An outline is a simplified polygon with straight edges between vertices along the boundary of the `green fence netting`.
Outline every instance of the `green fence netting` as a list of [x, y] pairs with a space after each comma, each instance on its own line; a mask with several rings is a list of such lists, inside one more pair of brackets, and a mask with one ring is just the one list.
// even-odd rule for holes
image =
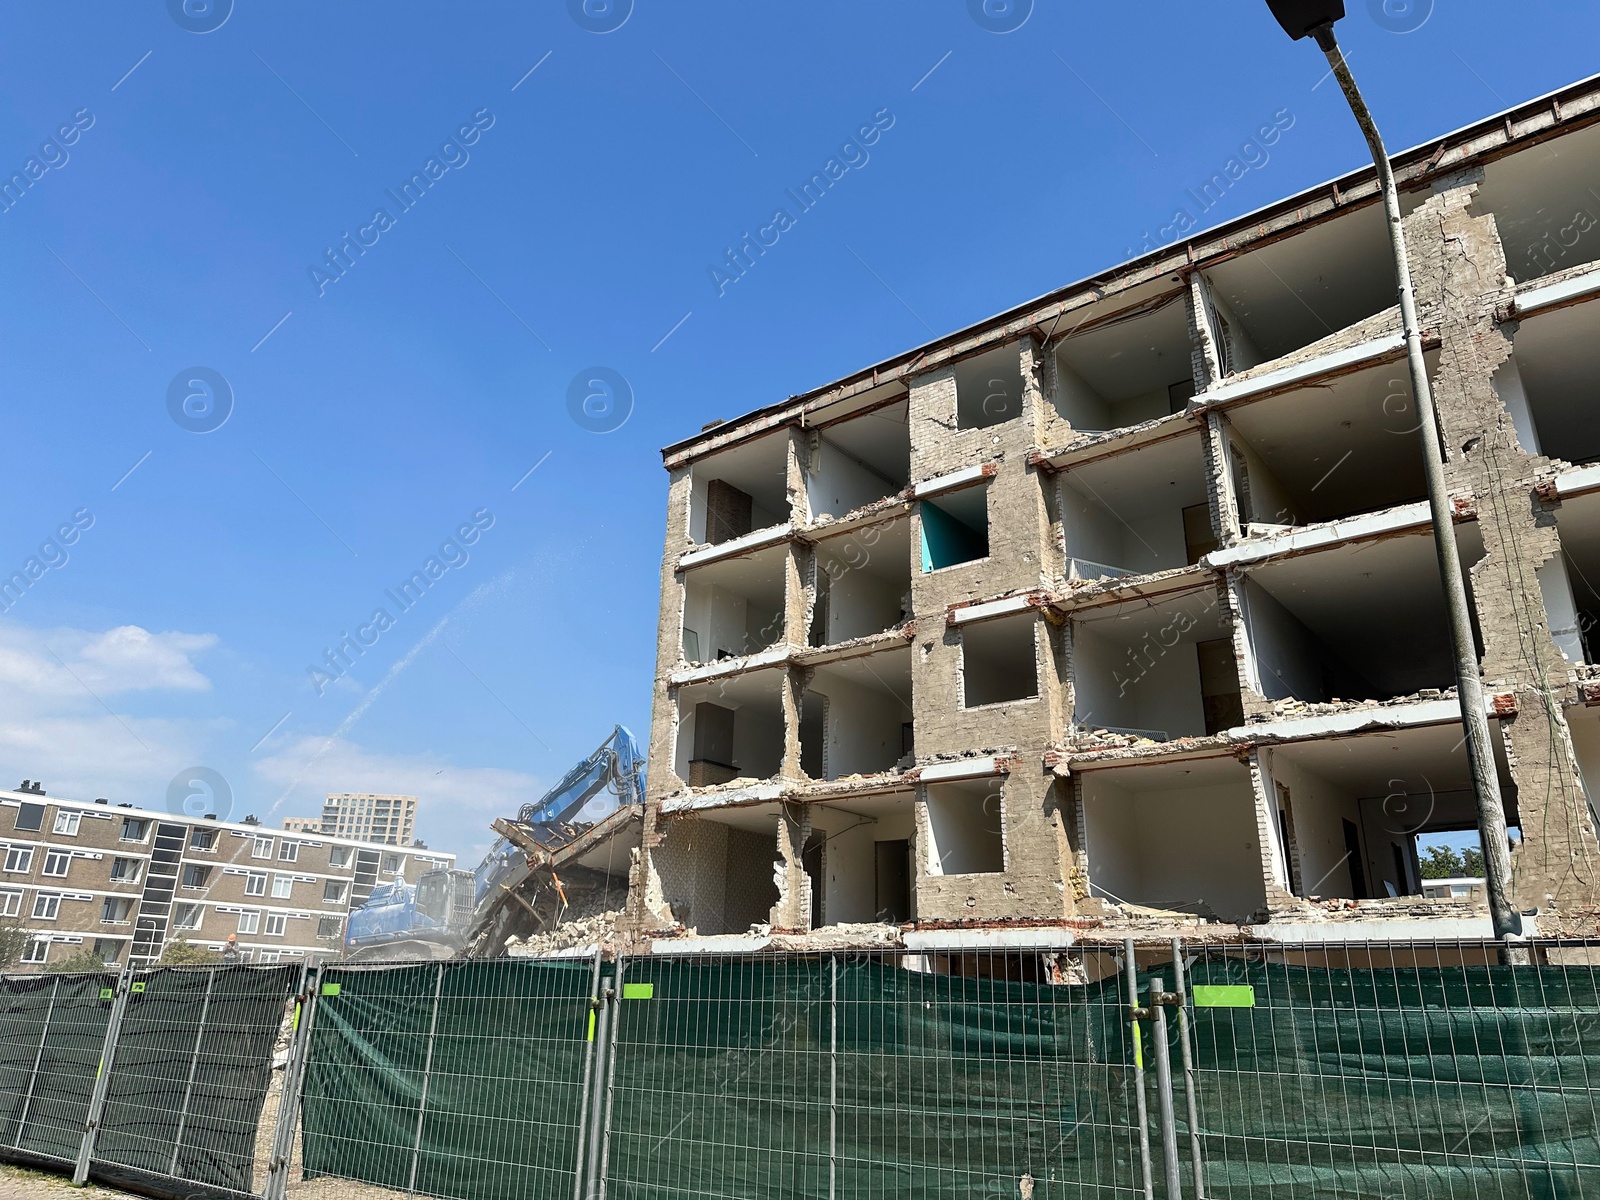
[[[588, 1136], [605, 1139], [608, 1193], [617, 1200], [692, 1197], [1130, 1197], [1141, 1193], [1137, 1104], [1126, 1000], [1116, 977], [1084, 982], [1111, 959], [1061, 972], [1051, 955], [997, 956], [987, 978], [907, 969], [928, 964], [904, 955], [634, 958], [622, 965], [613, 1052], [595, 1057], [610, 1111], [591, 1114]], [[1292, 965], [1239, 946], [1191, 951], [1189, 987], [1231, 986], [1242, 1007], [1191, 1007], [1205, 1194], [1219, 1200], [1581, 1196], [1600, 1192], [1600, 982], [1592, 966], [1390, 966], [1380, 969]], [[590, 965], [509, 962], [327, 971], [307, 1069], [303, 1134], [305, 1170], [461, 1200], [565, 1193], [577, 1165]], [[1153, 1020], [1143, 1022], [1143, 1061], [1171, 1056], [1183, 1175], [1188, 1176], [1188, 1134], [1174, 1014], [1166, 1048], [1155, 1044]], [[1155, 1070], [1144, 1079], [1158, 1190], [1161, 1173]], [[1144, 970], [1141, 979], [1173, 982], [1171, 965]]]
[[104, 1111], [92, 1161], [245, 1192], [252, 1191], [258, 1150], [264, 1145], [260, 1123], [287, 1002], [300, 976], [300, 966], [163, 968], [138, 973], [133, 979], [110, 1068]]
[[112, 1007], [116, 975], [62, 974], [0, 978], [0, 1146], [72, 1162], [78, 1154]]
[[1206, 957], [1191, 968], [1192, 984], [1245, 984], [1254, 988], [1254, 1007], [1193, 1009], [1199, 1118], [1209, 1194], [1219, 1197], [1293, 1196], [1310, 1200], [1381, 1196], [1425, 1200], [1458, 1196], [1549, 1197], [1600, 1194], [1600, 983], [1591, 967], [1483, 967], [1332, 969]]
[[302, 1149], [305, 1177], [329, 1175], [432, 1196], [484, 1200], [570, 1193], [578, 1160], [585, 1073], [593, 1043], [589, 1040], [592, 963], [498, 960], [367, 969], [330, 969], [323, 972], [302, 1094]]
[[622, 1200], [684, 1193], [707, 1197], [950, 1196], [1075, 1197], [1132, 1193], [1137, 1177], [1123, 1019], [1114, 983], [1073, 988], [919, 973], [873, 957], [837, 960], [628, 960], [617, 1036], [607, 1193]]

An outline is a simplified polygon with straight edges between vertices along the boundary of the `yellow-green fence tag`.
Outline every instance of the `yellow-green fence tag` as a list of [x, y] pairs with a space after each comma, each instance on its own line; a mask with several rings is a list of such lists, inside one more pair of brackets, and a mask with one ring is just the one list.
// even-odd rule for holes
[[133, 983], [130, 989], [131, 993], [137, 994], [144, 993], [146, 989], [146, 983], [141, 981]]
[[591, 1007], [588, 1017], [587, 1036], [587, 1040], [592, 1043], [595, 1039], [597, 1014], [595, 1009]]
[[654, 983], [623, 983], [622, 998], [626, 1000], [631, 999], [653, 999], [654, 993]]
[[1197, 1007], [1251, 1008], [1255, 1006], [1254, 986], [1242, 985], [1199, 985], [1192, 988], [1193, 1003]]
[[340, 995], [341, 991], [341, 984], [334, 982], [324, 982], [321, 986], [321, 995], [325, 997], [336, 997]]

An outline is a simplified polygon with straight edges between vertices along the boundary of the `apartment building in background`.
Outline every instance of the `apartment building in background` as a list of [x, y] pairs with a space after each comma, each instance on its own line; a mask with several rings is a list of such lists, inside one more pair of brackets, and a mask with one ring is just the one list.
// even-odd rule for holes
[[198, 947], [220, 951], [233, 934], [246, 961], [265, 962], [336, 959], [341, 956], [346, 915], [365, 902], [375, 885], [399, 875], [412, 882], [429, 869], [454, 867], [454, 855], [312, 833], [270, 829], [250, 820], [234, 823], [98, 801], [82, 802], [21, 790], [0, 793], [0, 924], [20, 925], [34, 934], [14, 970], [39, 969], [91, 947], [107, 964], [155, 962], [168, 942], [181, 938]]
[[414, 839], [417, 804], [417, 796], [363, 793], [328, 794], [324, 803], [320, 826], [322, 833], [391, 845], [410, 845]]
[[320, 817], [288, 817], [283, 820], [282, 827], [285, 831], [295, 833], [320, 833], [322, 829], [322, 821]]
[[[811, 934], [967, 945], [1010, 924], [1035, 942], [1049, 930], [1246, 926], [1267, 939], [1487, 936], [1481, 893], [1423, 884], [1417, 839], [1477, 828], [1384, 217], [1369, 166], [817, 389], [722, 423], [663, 450], [669, 479], [646, 827], [630, 890], [630, 924], [653, 935]], [[1593, 928], [1600, 884], [1600, 225], [1600, 84], [1593, 78], [1398, 155], [1396, 163], [1460, 549], [1467, 567], [1498, 769], [1514, 834], [1515, 903], [1541, 931]]]

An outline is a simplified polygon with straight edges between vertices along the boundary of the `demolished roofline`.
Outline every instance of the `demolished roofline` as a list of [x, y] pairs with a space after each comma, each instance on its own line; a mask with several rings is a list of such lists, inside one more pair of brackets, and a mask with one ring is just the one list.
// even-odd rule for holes
[[[1091, 303], [1168, 274], [1184, 274], [1210, 261], [1235, 254], [1243, 247], [1266, 243], [1379, 200], [1375, 167], [1369, 164], [1106, 269], [806, 392], [754, 410], [662, 448], [664, 464], [669, 469], [800, 419], [807, 411], [912, 377], [966, 352], [1020, 338], [1040, 324], [1084, 303]], [[1470, 162], [1486, 162], [1538, 143], [1555, 130], [1566, 132], [1600, 121], [1600, 77], [1597, 73], [1487, 116], [1391, 156], [1397, 183], [1403, 189], [1413, 188], [1426, 179], [1455, 171]], [[1525, 122], [1537, 123], [1519, 132], [1514, 127]], [[1288, 225], [1276, 224], [1289, 214], [1295, 217]]]

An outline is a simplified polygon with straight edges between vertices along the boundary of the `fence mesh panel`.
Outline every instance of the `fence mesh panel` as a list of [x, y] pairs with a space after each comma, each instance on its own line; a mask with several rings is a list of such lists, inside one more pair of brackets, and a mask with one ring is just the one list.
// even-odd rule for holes
[[[304, 1103], [276, 1146], [295, 1155], [286, 1178], [290, 1200], [377, 1200], [414, 1194], [448, 1200], [511, 1200], [588, 1195], [721, 1198], [1128, 1197], [1141, 1195], [1146, 1137], [1157, 1195], [1165, 1195], [1164, 1130], [1171, 1129], [1182, 1191], [1214, 1200], [1600, 1196], [1600, 943], [1296, 945], [1192, 940], [1137, 948], [1137, 1043], [1119, 945], [1040, 950], [661, 956], [604, 965], [601, 976], [617, 998], [590, 1010], [597, 962], [494, 961], [326, 969], [290, 1071], [274, 1075], [273, 1054], [291, 1044], [282, 1020], [299, 968], [160, 969], [132, 974], [117, 1029], [113, 976], [75, 975], [0, 978], [0, 1154], [69, 1166], [82, 1146], [103, 1045], [112, 1038], [92, 1174], [110, 1182], [161, 1177], [172, 1194], [248, 1195], [267, 1186], [278, 1104], [285, 1083]], [[1172, 1064], [1172, 1125], [1163, 1127], [1158, 1063]], [[1179, 1032], [1188, 1029], [1194, 1072], [1185, 1075]]]
[[608, 1195], [622, 1200], [665, 1195], [740, 1197], [916, 1196], [920, 1197], [1129, 1195], [1137, 1186], [1127, 1033], [1111, 956], [1006, 952], [953, 956], [862, 954], [767, 959], [705, 958], [627, 960], [618, 1018], [608, 1151]]
[[[1501, 966], [1496, 948], [1479, 944], [1384, 947], [1189, 946], [1188, 951], [1196, 1066], [1200, 1140], [1208, 1195], [1219, 1197], [1528, 1197], [1600, 1195], [1600, 985], [1593, 948], [1534, 947], [1529, 965]], [[1242, 993], [1206, 993], [1214, 987], [1250, 988], [1247, 1008]]]
[[105, 1106], [92, 1158], [95, 1176], [110, 1179], [120, 1167], [248, 1193], [265, 1183], [254, 1172], [261, 1119], [288, 1000], [300, 975], [300, 966], [234, 967], [160, 968], [135, 974], [109, 1068]]
[[302, 1152], [290, 1186], [292, 1195], [370, 1196], [373, 1189], [461, 1200], [506, 1200], [573, 1195], [584, 1123], [593, 969], [591, 962], [494, 961], [329, 969], [322, 974], [303, 1089]]
[[72, 1163], [78, 1152], [113, 1002], [116, 975], [90, 973], [0, 978], [0, 1145]]

